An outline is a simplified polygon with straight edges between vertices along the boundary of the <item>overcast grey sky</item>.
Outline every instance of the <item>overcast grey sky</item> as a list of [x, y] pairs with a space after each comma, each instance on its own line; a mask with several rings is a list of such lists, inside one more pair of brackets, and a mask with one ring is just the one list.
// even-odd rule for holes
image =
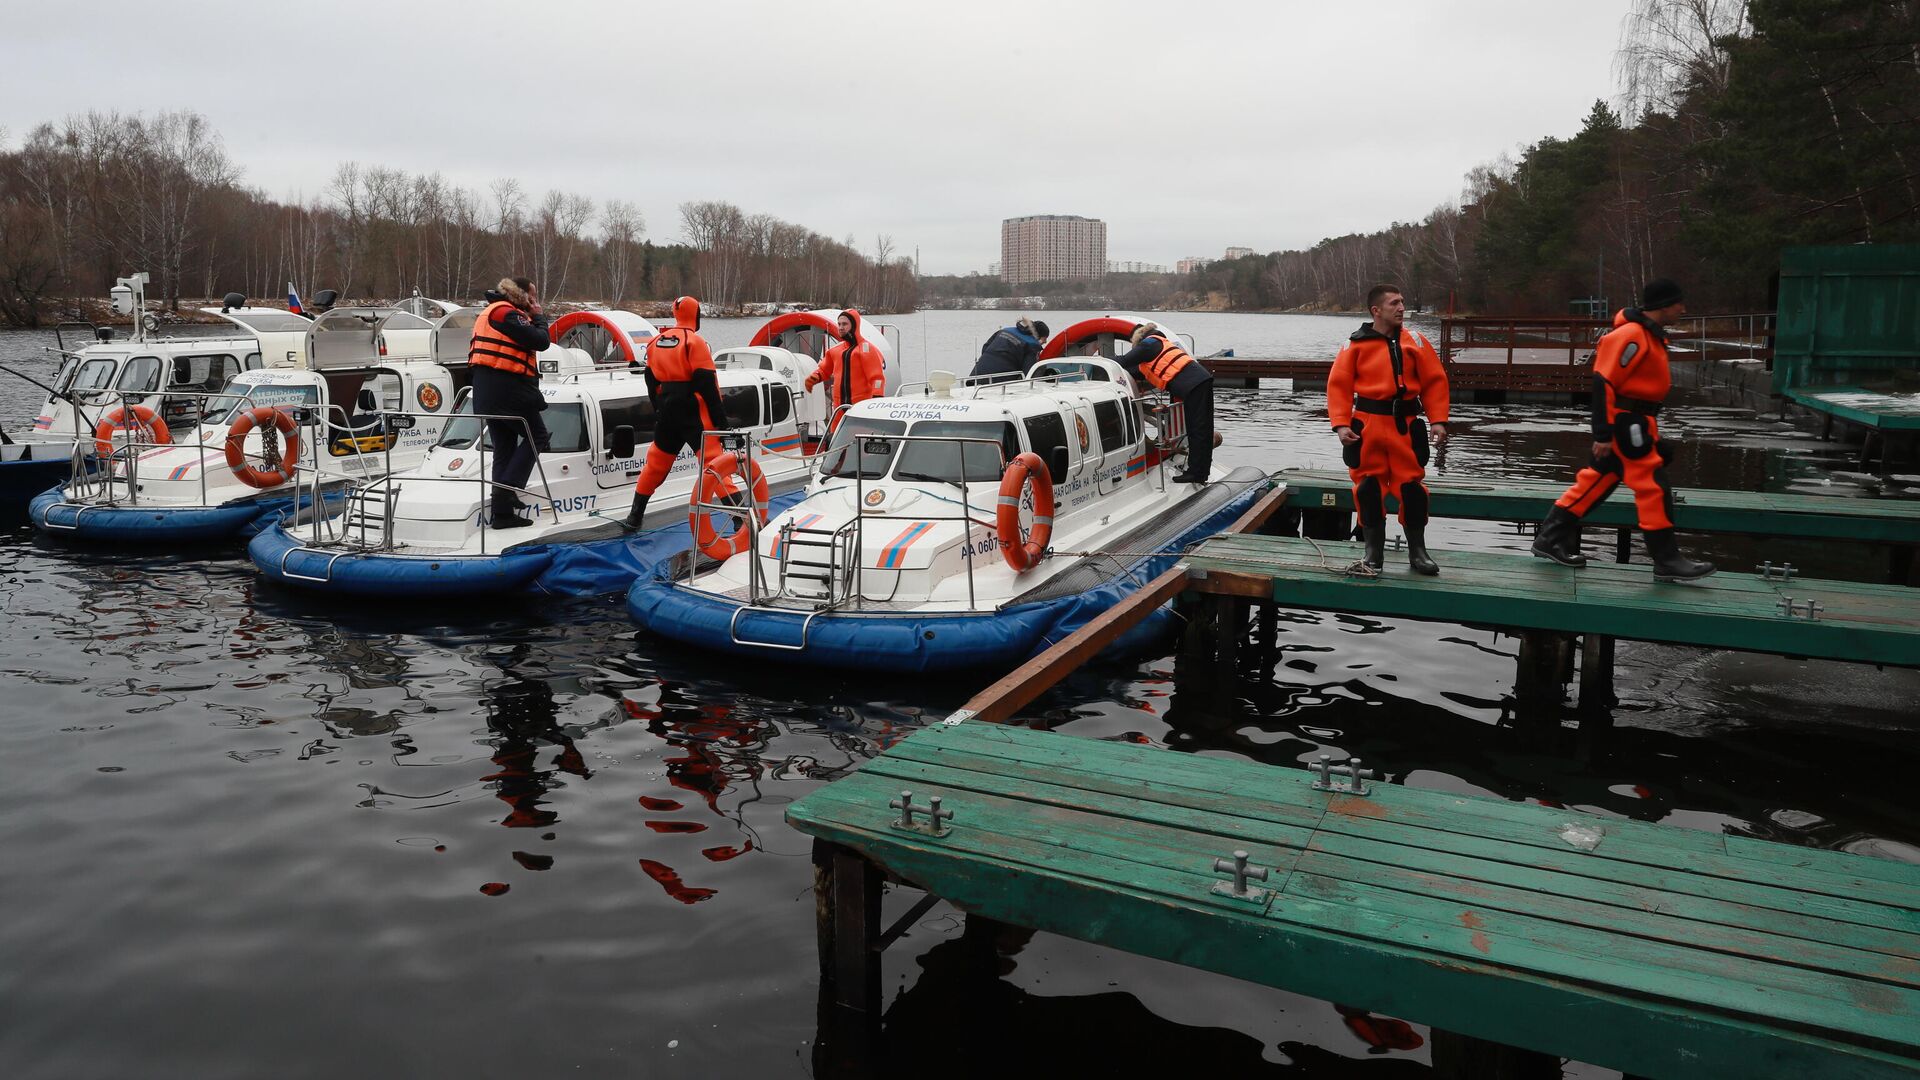
[[679, 240], [679, 203], [722, 198], [870, 248], [881, 232], [932, 274], [982, 269], [998, 258], [999, 219], [1033, 213], [1083, 214], [1108, 221], [1109, 258], [1164, 263], [1241, 244], [1264, 252], [1416, 218], [1457, 195], [1468, 168], [1545, 135], [1571, 135], [1595, 98], [1612, 96], [1611, 62], [1627, 0], [1469, 0], [1402, 2], [978, 0], [959, 4], [745, 0], [668, 4], [606, 0], [371, 4], [244, 2], [58, 4], [11, 3], [0, 45], [0, 123], [15, 146], [34, 124], [90, 109], [196, 109], [211, 119], [250, 184], [280, 198], [317, 195], [342, 160], [432, 172], [481, 191], [497, 176], [514, 176], [535, 196], [552, 188], [638, 203], [652, 240]]

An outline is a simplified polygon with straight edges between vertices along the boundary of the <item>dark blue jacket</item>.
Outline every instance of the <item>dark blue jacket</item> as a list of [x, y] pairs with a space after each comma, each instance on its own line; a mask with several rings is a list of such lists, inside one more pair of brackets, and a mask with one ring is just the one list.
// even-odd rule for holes
[[1024, 374], [1037, 361], [1041, 346], [1038, 339], [1015, 325], [1000, 330], [990, 337], [981, 350], [981, 354], [969, 377], [976, 377], [1010, 374]]
[[[544, 351], [552, 342], [547, 328], [549, 320], [545, 314], [532, 315], [517, 308], [511, 308], [495, 316], [491, 321], [492, 325], [525, 349], [535, 352]], [[506, 297], [494, 290], [487, 290], [484, 294], [484, 302], [489, 303], [504, 301]]]

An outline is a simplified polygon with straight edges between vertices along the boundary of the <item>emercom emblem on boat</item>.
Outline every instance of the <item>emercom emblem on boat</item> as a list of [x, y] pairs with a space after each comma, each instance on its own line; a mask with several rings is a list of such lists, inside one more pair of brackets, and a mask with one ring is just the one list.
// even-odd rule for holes
[[419, 385], [416, 395], [419, 405], [424, 409], [430, 412], [438, 411], [442, 401], [441, 391], [433, 384], [424, 382]]

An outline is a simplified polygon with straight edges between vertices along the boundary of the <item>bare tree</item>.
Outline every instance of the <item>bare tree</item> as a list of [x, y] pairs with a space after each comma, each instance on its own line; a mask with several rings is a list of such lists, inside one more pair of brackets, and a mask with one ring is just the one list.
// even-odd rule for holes
[[644, 230], [644, 221], [638, 209], [631, 203], [618, 199], [611, 199], [603, 207], [601, 222], [603, 237], [603, 261], [606, 268], [608, 302], [617, 308], [625, 299], [629, 281], [633, 247]]
[[1748, 0], [1635, 0], [1622, 23], [1621, 42], [1615, 58], [1615, 76], [1620, 88], [1620, 115], [1632, 120], [1650, 109], [1680, 115], [1689, 89], [1699, 87], [1717, 98], [1726, 88], [1731, 71], [1730, 57], [1722, 41], [1748, 28]]

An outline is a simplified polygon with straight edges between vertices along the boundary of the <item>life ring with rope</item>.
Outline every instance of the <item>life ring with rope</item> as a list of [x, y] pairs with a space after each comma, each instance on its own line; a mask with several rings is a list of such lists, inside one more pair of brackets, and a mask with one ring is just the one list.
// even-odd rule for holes
[[[233, 474], [247, 486], [258, 489], [272, 488], [291, 481], [296, 473], [300, 447], [297, 425], [286, 410], [270, 406], [260, 406], [239, 414], [229, 428], [225, 442], [225, 460]], [[245, 436], [256, 428], [260, 427], [263, 433], [263, 450], [270, 450], [272, 442], [264, 436], [269, 429], [280, 435], [285, 445], [277, 452], [264, 452], [261, 457], [274, 468], [263, 468], [248, 463], [244, 448]]]
[[[998, 545], [1007, 563], [1017, 574], [1028, 570], [1046, 556], [1052, 533], [1055, 499], [1050, 471], [1043, 460], [1034, 452], [1023, 452], [1008, 463], [1001, 481], [996, 519]], [[1032, 491], [1033, 513], [1031, 530], [1022, 531], [1020, 513], [1026, 490]]]
[[[116, 408], [102, 416], [94, 431], [96, 439], [95, 450], [98, 457], [109, 457], [114, 453], [113, 434], [117, 431], [151, 434], [154, 444], [171, 444], [170, 432], [164, 420], [152, 409], [143, 405], [133, 404]], [[130, 411], [132, 419], [127, 418]]]
[[[722, 561], [749, 549], [751, 531], [744, 522], [731, 534], [721, 536], [711, 519], [715, 512], [703, 509], [700, 504], [715, 504], [736, 496], [741, 489], [735, 481], [743, 476], [737, 455], [730, 451], [713, 457], [703, 466], [700, 483], [696, 486], [690, 508], [690, 525], [697, 548], [708, 557]], [[749, 458], [745, 477], [750, 493], [750, 505], [758, 525], [765, 525], [769, 517], [770, 490], [768, 482], [758, 462]]]

